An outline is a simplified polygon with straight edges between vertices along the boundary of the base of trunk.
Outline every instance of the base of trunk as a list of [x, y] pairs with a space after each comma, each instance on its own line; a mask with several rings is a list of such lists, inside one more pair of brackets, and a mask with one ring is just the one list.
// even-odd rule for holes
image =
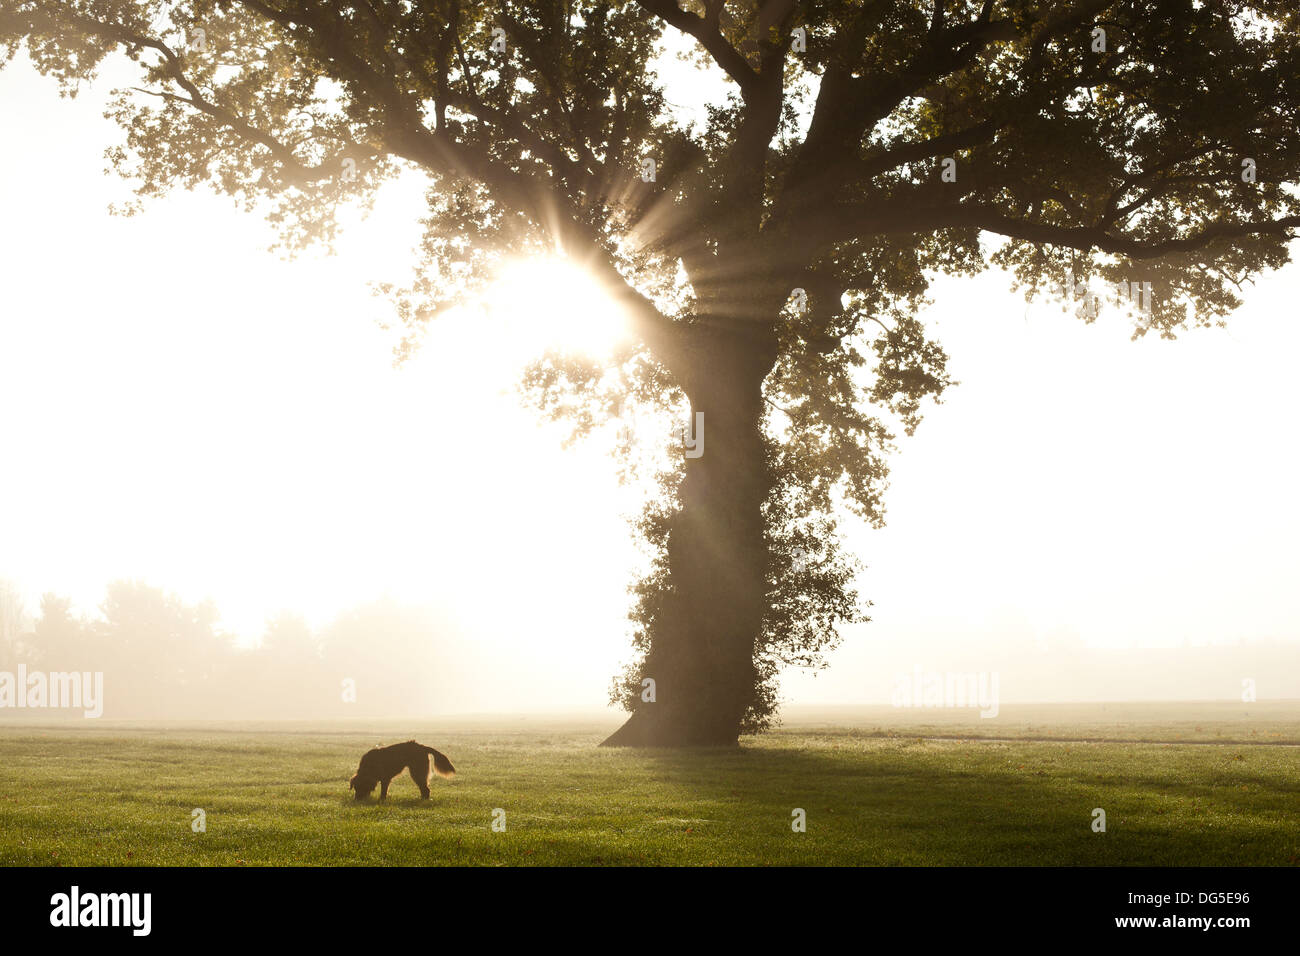
[[738, 734], [733, 725], [730, 729], [720, 728], [713, 730], [697, 726], [689, 727], [660, 715], [652, 706], [636, 710], [621, 727], [601, 743], [601, 747], [662, 747], [669, 748], [692, 747], [738, 747]]

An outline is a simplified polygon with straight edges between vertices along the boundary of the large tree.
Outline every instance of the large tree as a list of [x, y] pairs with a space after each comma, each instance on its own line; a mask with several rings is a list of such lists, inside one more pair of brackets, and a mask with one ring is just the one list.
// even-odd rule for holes
[[[632, 407], [657, 408], [704, 427], [693, 448], [683, 443], [641, 525], [658, 558], [636, 591], [637, 661], [614, 685], [632, 715], [610, 744], [727, 744], [770, 721], [782, 663], [816, 664], [843, 622], [861, 615], [850, 562], [835, 546], [835, 516], [844, 507], [878, 524], [890, 443], [948, 383], [944, 354], [918, 318], [931, 276], [1002, 267], [1026, 293], [1056, 286], [1089, 319], [1102, 283], [1134, 307], [1136, 335], [1222, 320], [1252, 274], [1284, 264], [1300, 208], [1293, 185], [1300, 170], [1300, 17], [1292, 0], [833, 0], [566, 2], [203, 0], [169, 3], [110, 0], [0, 0], [0, 40], [72, 90], [116, 50], [140, 65], [140, 85], [116, 93], [113, 112], [127, 133], [112, 159], [145, 197], [206, 183], [247, 203], [267, 202], [290, 247], [332, 238], [339, 198], [367, 198], [384, 179], [413, 166], [428, 175], [426, 234], [415, 282], [393, 294], [412, 347], [430, 317], [484, 283], [504, 254], [561, 254], [583, 265], [627, 317], [633, 341], [606, 363], [551, 354], [529, 372], [540, 404], [585, 428]], [[702, 122], [687, 124], [674, 111], [670, 79], [718, 91]], [[695, 58], [695, 74], [661, 69], [663, 41]]]

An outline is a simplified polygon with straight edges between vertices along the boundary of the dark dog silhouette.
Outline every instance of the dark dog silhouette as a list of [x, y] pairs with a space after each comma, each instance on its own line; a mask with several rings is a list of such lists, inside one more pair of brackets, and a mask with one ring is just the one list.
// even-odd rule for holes
[[455, 768], [445, 755], [433, 748], [427, 747], [413, 740], [386, 747], [376, 747], [363, 755], [357, 771], [350, 780], [350, 788], [355, 791], [355, 799], [360, 800], [370, 795], [377, 784], [381, 786], [380, 800], [386, 799], [391, 781], [404, 769], [408, 769], [411, 777], [420, 789], [422, 800], [430, 797], [428, 782], [430, 772], [429, 755], [433, 756], [433, 767], [436, 773], [443, 777], [450, 777], [455, 774]]

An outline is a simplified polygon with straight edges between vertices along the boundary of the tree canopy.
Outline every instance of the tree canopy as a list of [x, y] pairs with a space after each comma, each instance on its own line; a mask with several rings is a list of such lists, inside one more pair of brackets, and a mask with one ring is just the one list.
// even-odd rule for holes
[[[775, 711], [775, 674], [784, 663], [816, 664], [843, 622], [861, 618], [851, 562], [834, 546], [840, 504], [873, 523], [882, 522], [888, 451], [950, 383], [945, 354], [919, 318], [933, 276], [1003, 268], [1027, 295], [1053, 288], [1086, 320], [1105, 295], [1133, 311], [1136, 336], [1222, 321], [1254, 274], [1283, 265], [1300, 215], [1300, 10], [1285, 0], [694, 0], [482, 2], [443, 0], [125, 2], [121, 0], [0, 0], [0, 40], [8, 60], [20, 47], [70, 94], [115, 53], [139, 64], [139, 85], [116, 92], [112, 112], [126, 136], [109, 156], [142, 198], [207, 185], [251, 207], [265, 203], [290, 250], [334, 238], [340, 199], [368, 200], [382, 182], [411, 167], [428, 176], [424, 240], [410, 287], [389, 290], [406, 331], [398, 352], [408, 354], [431, 318], [485, 284], [506, 255], [561, 254], [582, 265], [628, 316], [634, 340], [609, 363], [550, 354], [527, 378], [541, 406], [585, 429], [631, 405], [705, 413], [705, 454], [678, 458], [642, 525], [662, 559], [637, 589], [638, 659], [614, 694], [636, 712], [657, 707], [673, 730], [625, 741], [713, 742], [764, 726]], [[674, 107], [674, 83], [714, 83], [718, 93], [702, 122], [688, 122]], [[646, 701], [641, 688], [651, 670], [679, 688], [673, 703]], [[695, 61], [695, 74], [664, 70], [665, 43]]]

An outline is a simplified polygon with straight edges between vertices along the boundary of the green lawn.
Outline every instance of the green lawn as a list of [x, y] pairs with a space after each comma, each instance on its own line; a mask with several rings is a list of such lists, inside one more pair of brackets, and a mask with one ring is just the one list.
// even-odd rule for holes
[[[506, 718], [317, 728], [289, 725], [157, 726], [96, 723], [0, 726], [0, 864], [65, 865], [631, 864], [1110, 865], [1296, 865], [1300, 860], [1300, 747], [1259, 745], [1300, 742], [1300, 704], [1271, 705], [1137, 705], [1137, 714], [1115, 707], [1006, 708], [996, 722], [916, 711], [811, 712], [733, 751], [660, 752], [597, 749], [610, 721]], [[365, 748], [413, 736], [446, 752], [461, 771], [453, 781], [433, 780], [433, 799], [423, 803], [409, 778], [400, 776], [386, 805], [351, 802], [346, 782]], [[922, 734], [1054, 738], [999, 741], [917, 739]], [[206, 833], [191, 832], [192, 809], [206, 811]], [[1105, 808], [1107, 832], [1092, 832], [1092, 810]], [[794, 808], [806, 810], [807, 832], [791, 831]], [[490, 828], [495, 808], [506, 810], [506, 832]], [[1122, 738], [1119, 742], [1073, 742], [1069, 737]], [[1233, 740], [1241, 743], [1189, 744], [1188, 740]]]

